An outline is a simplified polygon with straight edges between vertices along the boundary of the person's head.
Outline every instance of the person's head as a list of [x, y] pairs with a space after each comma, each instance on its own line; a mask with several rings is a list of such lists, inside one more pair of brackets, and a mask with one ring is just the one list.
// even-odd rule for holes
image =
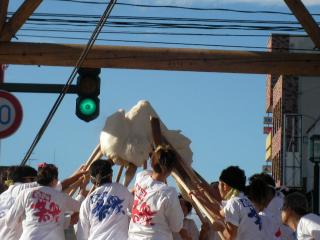
[[237, 166], [230, 166], [222, 171], [220, 176], [219, 179], [219, 191], [222, 198], [224, 198], [228, 193], [231, 189], [235, 189], [241, 192], [245, 190], [245, 186], [246, 180], [245, 172]]
[[18, 182], [23, 183], [34, 182], [37, 176], [37, 171], [33, 168], [29, 166], [14, 166], [16, 167], [12, 167], [8, 173], [8, 180], [12, 180], [14, 183]]
[[176, 155], [174, 151], [168, 146], [158, 146], [151, 156], [151, 165], [154, 171], [158, 174], [160, 174], [165, 177], [169, 176], [173, 168], [176, 161]]
[[252, 180], [250, 179], [258, 178], [262, 180], [267, 184], [273, 187], [274, 189], [276, 186], [275, 181], [273, 177], [269, 174], [264, 172], [261, 173], [252, 175], [249, 179], [250, 182]]
[[192, 209], [192, 204], [188, 201], [183, 198], [182, 195], [179, 195], [179, 199], [181, 207], [183, 211], [185, 217], [191, 213]]
[[89, 170], [91, 181], [94, 185], [99, 186], [103, 185], [104, 184], [112, 182], [112, 175], [113, 171], [112, 168], [113, 164], [112, 161], [99, 159], [99, 160], [94, 161], [91, 165]]
[[38, 166], [37, 183], [42, 186], [47, 186], [54, 187], [57, 185], [58, 179], [58, 170], [56, 166], [52, 164], [43, 163]]
[[248, 197], [254, 204], [256, 206], [257, 210], [261, 211], [268, 206], [269, 202], [270, 202], [274, 195], [275, 190], [274, 190], [273, 186], [269, 185], [263, 178], [264, 177], [260, 177], [260, 174], [256, 174], [249, 178], [249, 184], [246, 188], [245, 193]]
[[290, 226], [290, 222], [294, 221], [298, 221], [301, 217], [308, 213], [308, 203], [306, 198], [305, 195], [299, 192], [294, 192], [289, 194], [285, 197], [284, 202], [281, 213], [281, 218], [283, 223]]

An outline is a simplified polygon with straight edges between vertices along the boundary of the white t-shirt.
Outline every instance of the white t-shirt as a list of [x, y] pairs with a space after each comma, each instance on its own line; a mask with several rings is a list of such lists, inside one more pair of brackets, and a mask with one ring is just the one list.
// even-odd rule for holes
[[151, 177], [152, 171], [145, 171], [138, 173], [136, 177], [134, 201], [132, 211], [132, 216], [129, 228], [129, 240], [173, 240], [172, 232], [179, 232], [183, 225], [184, 216], [180, 204], [176, 190], [172, 187], [167, 186], [165, 183], [155, 180]]
[[80, 203], [63, 193], [58, 191], [53, 188], [44, 186], [40, 186], [29, 189], [23, 190], [18, 196], [13, 205], [7, 214], [5, 221], [8, 227], [9, 228], [13, 229], [21, 217], [25, 216], [22, 222], [23, 232], [19, 240], [36, 240], [40, 239], [53, 240], [57, 240], [64, 239], [63, 227], [64, 223], [64, 219], [63, 214], [67, 211], [72, 211], [76, 212], [79, 211]]
[[[199, 231], [194, 221], [194, 220], [186, 218], [185, 218], [183, 222], [183, 229], [185, 229], [188, 233], [192, 240], [198, 240], [199, 238]], [[179, 233], [175, 232], [174, 234], [173, 232], [173, 239], [176, 240], [182, 240], [182, 239]]]
[[223, 208], [225, 216], [225, 222], [228, 222], [238, 227], [236, 240], [258, 240], [263, 239], [262, 228], [262, 222], [260, 217], [250, 200], [245, 196], [241, 192], [239, 197], [234, 197], [227, 201], [226, 206]]
[[302, 217], [299, 222], [297, 228], [297, 239], [300, 240], [320, 240], [320, 216], [311, 213]]
[[270, 202], [268, 206], [264, 209], [262, 213], [258, 213], [261, 215], [265, 215], [269, 218], [272, 218], [266, 221], [270, 221], [269, 222], [265, 228], [268, 232], [273, 230], [274, 234], [274, 235], [272, 239], [291, 240], [295, 240], [294, 233], [288, 226], [282, 224], [281, 217], [281, 209], [283, 205], [284, 201], [284, 195], [280, 192], [276, 192], [275, 196], [274, 197]]
[[10, 185], [8, 189], [0, 195], [0, 235], [2, 240], [18, 240], [22, 233], [22, 224], [21, 226], [22, 219], [20, 219], [13, 229], [8, 228], [6, 224], [5, 223], [5, 218], [8, 212], [13, 205], [17, 197], [22, 190], [32, 188], [37, 186], [39, 185], [35, 182], [29, 183], [18, 183], [18, 182], [11, 185]]
[[79, 222], [77, 228], [77, 240], [105, 240], [122, 239], [126, 240], [128, 236], [129, 219], [128, 212], [132, 208], [133, 200], [133, 195], [123, 185], [116, 183], [108, 183], [98, 188], [87, 197], [82, 204], [80, 209]]
[[263, 236], [265, 240], [280, 240], [281, 232], [279, 224], [270, 216], [263, 212], [260, 212], [259, 215], [261, 219], [262, 224], [262, 228]]

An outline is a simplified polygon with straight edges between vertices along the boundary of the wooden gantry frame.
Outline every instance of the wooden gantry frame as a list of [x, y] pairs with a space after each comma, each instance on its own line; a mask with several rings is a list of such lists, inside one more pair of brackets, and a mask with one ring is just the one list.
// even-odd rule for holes
[[[112, 46], [102, 45], [104, 46], [94, 46], [87, 59], [84, 63], [83, 67], [138, 69], [188, 71], [217, 72], [240, 73], [269, 74], [304, 75], [315, 76], [320, 75], [320, 54], [302, 53], [244, 51], [210, 50], [203, 49], [159, 48]], [[64, 44], [54, 44], [11, 42], [11, 40], [39, 5], [41, 4], [42, 0], [25, 0], [9, 20], [5, 22], [9, 0], [0, 0], [0, 64], [44, 65], [51, 66], [75, 66], [76, 62], [86, 45]], [[316, 48], [320, 49], [320, 29], [316, 22], [305, 7], [301, 0], [284, 0], [306, 31], [314, 43]]]
[[[108, 46], [94, 46], [83, 64], [84, 67], [162, 70], [189, 71], [242, 73], [316, 76], [320, 76], [320, 54], [302, 53], [245, 51], [235, 51], [196, 49], [159, 48], [116, 46]], [[0, 0], [0, 64], [42, 65], [53, 66], [74, 66], [86, 45], [11, 42], [11, 40], [43, 0], [25, 0], [11, 18], [6, 22], [9, 0]], [[184, 196], [192, 202], [201, 220], [208, 219], [212, 224], [216, 221], [215, 217], [217, 214], [218, 204], [208, 190], [208, 183], [203, 179], [190, 167], [183, 164], [179, 155], [176, 167], [172, 174]], [[301, 0], [283, 0], [296, 17], [307, 33], [317, 49], [320, 49], [320, 29], [316, 22], [303, 4]], [[162, 135], [158, 120], [151, 121], [155, 146], [162, 143], [170, 144]], [[89, 169], [92, 162], [102, 157], [99, 143], [85, 164], [85, 168]], [[191, 197], [198, 184], [205, 185], [204, 191], [198, 195]], [[81, 184], [80, 180], [67, 190], [70, 195], [74, 194]], [[120, 181], [123, 165], [119, 171], [116, 181]]]

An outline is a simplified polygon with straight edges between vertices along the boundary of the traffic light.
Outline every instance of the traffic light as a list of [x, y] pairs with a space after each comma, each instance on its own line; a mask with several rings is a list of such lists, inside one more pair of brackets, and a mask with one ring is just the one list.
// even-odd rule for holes
[[99, 113], [99, 105], [100, 101], [98, 97], [100, 93], [100, 79], [99, 75], [102, 69], [99, 68], [78, 68], [77, 88], [77, 92], [78, 96], [76, 100], [76, 115], [81, 119], [87, 122], [91, 121], [98, 117]]

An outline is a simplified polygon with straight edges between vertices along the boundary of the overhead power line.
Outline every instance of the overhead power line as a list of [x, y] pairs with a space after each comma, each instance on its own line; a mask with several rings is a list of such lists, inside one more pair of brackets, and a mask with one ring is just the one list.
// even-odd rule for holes
[[[105, 25], [110, 27], [127, 28], [154, 28], [177, 29], [199, 29], [201, 30], [206, 29], [210, 30], [215, 29], [242, 30], [269, 31], [302, 31], [304, 27], [298, 26], [285, 26], [287, 25], [279, 26], [256, 25], [242, 24], [214, 24], [192, 23], [179, 23], [169, 22], [135, 21], [110, 21]], [[64, 20], [58, 19], [54, 20], [30, 18], [25, 25], [51, 26], [62, 26], [87, 27], [95, 25], [97, 23], [94, 21], [78, 20]]]
[[[118, 5], [134, 7], [153, 8], [160, 8], [179, 9], [183, 10], [202, 11], [216, 11], [231, 12], [249, 14], [272, 14], [285, 15], [289, 15], [289, 16], [293, 15], [291, 12], [277, 11], [253, 10], [245, 10], [226, 8], [212, 8], [204, 7], [206, 8], [194, 7], [190, 7], [175, 5], [166, 5], [144, 4], [139, 4], [131, 3], [119, 2]], [[84, 4], [96, 5], [103, 4], [103, 2], [99, 1], [95, 1], [75, 0], [51, 0], [54, 1], [73, 3]], [[316, 13], [311, 14], [314, 16], [320, 16], [320, 14]]]
[[[209, 47], [218, 47], [231, 48], [254, 49], [265, 49], [263, 50], [269, 49], [268, 47], [264, 46], [259, 46], [237, 45], [217, 44], [195, 43], [180, 42], [156, 41], [145, 41], [141, 40], [119, 39], [105, 39], [101, 38], [96, 40], [99, 40], [97, 41], [120, 43], [118, 42], [125, 43], [129, 43], [150, 44], [162, 44], [167, 45], [188, 46]], [[20, 34], [17, 36], [26, 37], [38, 38], [57, 39], [78, 40], [86, 40], [86, 38], [76, 37], [54, 36], [37, 35], [27, 34]], [[320, 53], [320, 50], [315, 49], [297, 48], [285, 48], [287, 50], [303, 51], [314, 52]], [[272, 48], [275, 50], [275, 49], [279, 50], [283, 50], [284, 48]]]
[[38, 132], [26, 154], [24, 158], [21, 163], [21, 165], [25, 165], [33, 151], [36, 146], [40, 140], [51, 121], [55, 113], [60, 105], [73, 81], [76, 76], [78, 69], [81, 67], [99, 34], [107, 20], [111, 12], [117, 1], [118, 0], [110, 0], [110, 1], [105, 10], [101, 18], [88, 41], [86, 47], [81, 54], [76, 64], [65, 85], [54, 104], [49, 113], [43, 124]]
[[[300, 25], [299, 21], [277, 20], [245, 19], [241, 18], [242, 19], [236, 18], [237, 19], [225, 18], [203, 18], [191, 17], [193, 18], [187, 17], [166, 17], [144, 16], [134, 16], [116, 15], [109, 18], [109, 20], [136, 20], [163, 21], [186, 22], [207, 22], [211, 23], [213, 22], [218, 23], [216, 22], [223, 23], [243, 23], [266, 24], [272, 24], [278, 25], [276, 24], [295, 25]], [[99, 17], [98, 15], [74, 14], [47, 13], [34, 13], [29, 20], [39, 20], [39, 19], [47, 21], [70, 21], [70, 19], [74, 21], [85, 21], [89, 22], [98, 21]], [[8, 19], [15, 13], [11, 12], [8, 15]]]

